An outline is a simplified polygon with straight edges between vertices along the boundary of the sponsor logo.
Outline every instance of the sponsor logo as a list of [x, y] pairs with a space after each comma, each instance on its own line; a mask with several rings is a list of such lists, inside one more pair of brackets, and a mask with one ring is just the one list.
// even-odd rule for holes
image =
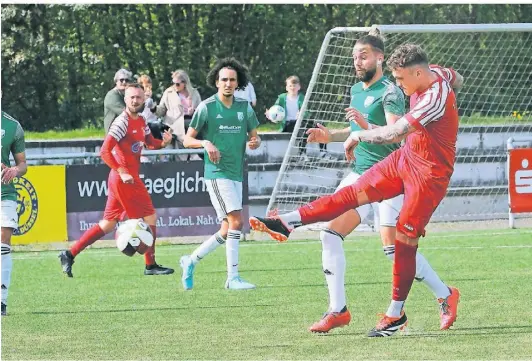
[[368, 107], [374, 102], [375, 98], [373, 96], [370, 96], [366, 97], [366, 98], [364, 102], [364, 106], [367, 107]]
[[414, 231], [414, 227], [408, 224], [404, 224], [404, 226], [406, 229], [410, 231]]
[[222, 133], [229, 133], [233, 134], [240, 133], [242, 129], [242, 126], [230, 125], [220, 125], [219, 128], [219, 132]]
[[132, 152], [135, 153], [139, 153], [141, 152], [144, 145], [144, 142], [140, 141], [135, 143], [134, 143], [131, 148]]
[[244, 116], [243, 112], [237, 112], [237, 117], [240, 122], [242, 122], [244, 120]]
[[25, 177], [17, 177], [12, 181], [17, 191], [17, 212], [19, 219], [19, 228], [13, 231], [15, 235], [22, 235], [28, 232], [36, 222], [38, 214], [38, 199], [36, 191], [32, 184]]
[[521, 165], [522, 169], [515, 171], [515, 189], [516, 193], [523, 194], [532, 194], [532, 169], [527, 169], [529, 165], [529, 161], [526, 158], [522, 160]]
[[330, 270], [326, 269], [323, 270], [323, 271], [325, 275], [334, 275]]
[[223, 119], [223, 116], [220, 114], [219, 113], [216, 117], [216, 119]]

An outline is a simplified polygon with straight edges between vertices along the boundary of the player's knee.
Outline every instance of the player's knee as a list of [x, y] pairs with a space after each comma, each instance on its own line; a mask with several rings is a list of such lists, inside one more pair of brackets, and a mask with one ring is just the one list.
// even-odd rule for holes
[[12, 228], [2, 227], [1, 230], [1, 243], [3, 244], [10, 245], [12, 236], [13, 230]]

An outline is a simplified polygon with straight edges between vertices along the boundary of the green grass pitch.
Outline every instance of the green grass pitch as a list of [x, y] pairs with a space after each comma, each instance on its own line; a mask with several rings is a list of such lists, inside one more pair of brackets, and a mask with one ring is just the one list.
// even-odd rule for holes
[[462, 295], [457, 322], [450, 331], [439, 331], [438, 306], [431, 293], [422, 283], [415, 282], [406, 305], [409, 324], [407, 331], [386, 339], [368, 339], [365, 334], [376, 324], [377, 314], [386, 310], [390, 298], [391, 264], [384, 256], [377, 237], [360, 237], [346, 241], [348, 306], [353, 316], [350, 326], [334, 330], [327, 335], [315, 335], [306, 331], [309, 325], [320, 318], [327, 307], [327, 292], [321, 268], [321, 247], [318, 241], [290, 241], [284, 245], [271, 242], [245, 242], [240, 249], [240, 266], [242, 277], [258, 286], [250, 291], [230, 291], [223, 289], [226, 274], [225, 250], [222, 246], [196, 267], [195, 289], [183, 292], [180, 282], [179, 256], [193, 251], [194, 245], [172, 245], [159, 247], [157, 252], [159, 264], [176, 267], [176, 274], [169, 276], [142, 276], [143, 260], [140, 256], [128, 258], [113, 248], [87, 250], [77, 258], [73, 268], [74, 278], [68, 279], [62, 275], [56, 252], [20, 252], [13, 255], [14, 268], [8, 303], [8, 316], [2, 318], [2, 360], [48, 359], [95, 360], [343, 360], [350, 359], [396, 360], [401, 359], [424, 360], [502, 360], [531, 359], [532, 353], [532, 232], [524, 230], [502, 230], [453, 233], [433, 233], [421, 241], [420, 250], [447, 283], [460, 289]]

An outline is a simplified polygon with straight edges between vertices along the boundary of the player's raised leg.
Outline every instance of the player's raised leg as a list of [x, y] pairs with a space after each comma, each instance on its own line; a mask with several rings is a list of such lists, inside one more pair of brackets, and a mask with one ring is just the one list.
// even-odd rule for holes
[[117, 222], [116, 220], [110, 220], [102, 219], [95, 225], [83, 233], [80, 239], [71, 246], [69, 250], [61, 251], [58, 256], [64, 274], [65, 274], [69, 277], [73, 277], [72, 268], [75, 257], [87, 247], [114, 230]]

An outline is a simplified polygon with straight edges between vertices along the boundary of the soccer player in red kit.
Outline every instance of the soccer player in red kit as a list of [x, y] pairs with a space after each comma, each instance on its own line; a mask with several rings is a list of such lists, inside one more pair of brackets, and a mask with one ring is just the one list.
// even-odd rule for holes
[[[368, 337], [379, 337], [390, 336], [406, 325], [407, 321], [403, 306], [412, 285], [416, 271], [416, 254], [420, 235], [425, 236], [425, 228], [435, 210], [445, 195], [454, 169], [458, 128], [458, 114], [455, 95], [449, 82], [454, 71], [435, 71], [429, 65], [427, 55], [418, 45], [405, 44], [398, 47], [386, 62], [398, 84], [406, 94], [416, 98], [411, 110], [394, 124], [373, 129], [352, 132], [344, 144], [345, 153], [348, 160], [354, 160], [353, 150], [360, 141], [375, 144], [386, 144], [405, 141], [405, 145], [392, 153], [382, 161], [377, 163], [360, 177], [357, 182], [331, 195], [320, 198], [292, 212], [273, 217], [250, 217], [250, 225], [254, 230], [266, 232], [277, 241], [286, 241], [291, 231], [301, 225], [331, 220], [360, 205], [382, 201], [404, 193], [404, 202], [397, 222], [392, 284], [392, 301], [385, 315], [369, 333]], [[451, 295], [444, 300], [445, 322], [450, 327], [455, 321], [459, 295], [458, 289], [452, 287]], [[445, 73], [449, 76], [444, 78], [440, 75]]]
[[150, 227], [154, 236], [154, 245], [144, 253], [145, 263], [144, 275], [157, 275], [174, 273], [173, 269], [160, 266], [155, 261], [156, 213], [149, 194], [139, 174], [141, 152], [145, 144], [150, 149], [159, 149], [167, 146], [172, 140], [171, 132], [165, 131], [162, 141], [154, 138], [145, 120], [140, 113], [144, 104], [144, 90], [139, 84], [129, 84], [125, 91], [125, 97], [126, 109], [112, 122], [100, 152], [102, 159], [111, 169], [108, 179], [109, 192], [103, 219], [84, 233], [80, 239], [71, 246], [70, 250], [62, 251], [59, 255], [63, 271], [68, 277], [72, 277], [72, 267], [75, 257], [88, 246], [114, 230], [118, 221], [125, 212], [129, 219], [142, 218]]

